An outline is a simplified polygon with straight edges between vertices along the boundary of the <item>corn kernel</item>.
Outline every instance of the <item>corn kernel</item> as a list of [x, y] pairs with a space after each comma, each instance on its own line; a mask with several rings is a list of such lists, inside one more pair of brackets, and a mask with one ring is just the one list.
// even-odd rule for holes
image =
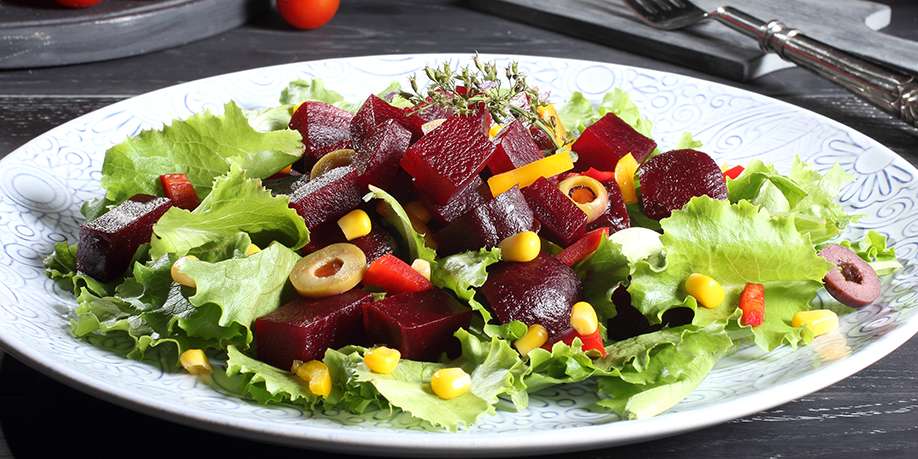
[[261, 250], [257, 245], [253, 244], [250, 243], [247, 247], [245, 251], [245, 255], [247, 256], [251, 256], [256, 254], [260, 252]]
[[212, 371], [212, 367], [205, 353], [200, 349], [188, 349], [181, 354], [180, 358], [180, 362], [183, 368], [189, 373], [193, 375], [201, 375], [210, 374]]
[[791, 324], [794, 327], [805, 327], [815, 336], [819, 336], [837, 329], [839, 325], [839, 320], [837, 314], [831, 310], [821, 309], [822, 310], [799, 311], [793, 316]]
[[356, 209], [341, 217], [337, 222], [339, 227], [345, 235], [346, 240], [350, 241], [354, 239], [368, 235], [372, 229], [372, 223], [367, 213], [360, 209]]
[[522, 262], [526, 262], [531, 261], [539, 255], [541, 248], [541, 243], [540, 239], [536, 233], [531, 231], [525, 231], [509, 236], [499, 243], [502, 259], [507, 261]]
[[293, 369], [295, 374], [301, 379], [306, 382], [311, 393], [317, 396], [328, 396], [331, 392], [331, 388], [332, 384], [331, 377], [328, 367], [322, 362], [317, 360], [311, 360], [311, 361], [295, 365]]
[[543, 326], [539, 324], [534, 324], [529, 326], [525, 335], [513, 342], [514, 346], [522, 356], [526, 356], [533, 349], [539, 348], [547, 342], [549, 335], [547, 329]]
[[391, 374], [397, 366], [401, 356], [400, 351], [386, 347], [377, 347], [367, 351], [364, 357], [364, 362], [369, 369], [374, 373], [383, 374]]
[[410, 220], [414, 221], [416, 220], [425, 223], [429, 223], [432, 218], [430, 211], [419, 201], [410, 201], [403, 207], [408, 215]]
[[430, 281], [431, 273], [431, 267], [430, 263], [426, 260], [420, 259], [415, 259], [411, 265], [412, 268], [423, 276]]
[[493, 123], [495, 124], [492, 124], [489, 130], [488, 134], [491, 139], [495, 138], [500, 132], [503, 128], [502, 124], [497, 123]]
[[623, 200], [626, 204], [633, 204], [637, 202], [636, 188], [634, 178], [639, 165], [634, 157], [629, 153], [618, 160], [615, 166], [614, 174], [614, 178], [621, 192]]
[[471, 387], [471, 376], [459, 367], [438, 369], [433, 375], [430, 382], [432, 391], [440, 398], [446, 400], [453, 399], [468, 393]]
[[706, 275], [697, 273], [691, 273], [685, 281], [685, 289], [689, 295], [693, 296], [702, 306], [710, 309], [715, 308], [721, 304], [726, 296], [723, 287], [714, 279]]
[[172, 266], [170, 272], [173, 280], [180, 285], [192, 288], [196, 288], [196, 284], [193, 278], [181, 271], [185, 263], [190, 260], [197, 262], [198, 258], [192, 255], [188, 255], [178, 259]]
[[598, 328], [598, 318], [595, 310], [591, 304], [586, 302], [581, 301], [573, 304], [570, 321], [572, 327], [579, 335], [589, 335], [595, 333]]

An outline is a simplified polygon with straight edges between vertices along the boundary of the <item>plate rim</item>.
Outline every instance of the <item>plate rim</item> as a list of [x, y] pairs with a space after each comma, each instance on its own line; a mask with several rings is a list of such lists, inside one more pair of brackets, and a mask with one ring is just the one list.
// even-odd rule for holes
[[[891, 353], [918, 333], [918, 315], [844, 359], [828, 363], [812, 373], [799, 378], [726, 401], [674, 413], [664, 413], [647, 419], [619, 421], [605, 424], [541, 431], [535, 436], [524, 433], [448, 433], [399, 430], [396, 437], [390, 432], [351, 431], [345, 428], [274, 424], [249, 419], [195, 412], [160, 403], [148, 395], [111, 387], [68, 369], [67, 365], [14, 345], [15, 340], [0, 333], [0, 348], [18, 360], [54, 379], [103, 400], [140, 412], [185, 425], [224, 434], [304, 448], [388, 456], [449, 455], [460, 453], [472, 456], [547, 454], [563, 451], [575, 451], [629, 443], [635, 443], [696, 430], [766, 410], [820, 390], [860, 371]], [[294, 67], [366, 59], [468, 59], [470, 53], [404, 53], [354, 56], [314, 60], [257, 67], [192, 80], [142, 93], [89, 112], [50, 129], [10, 152], [0, 163], [40, 139], [57, 131], [64, 131], [84, 118], [102, 110], [109, 110], [130, 104], [136, 98], [153, 96], [182, 87], [250, 72], [255, 73], [283, 67]], [[679, 73], [610, 62], [521, 54], [487, 53], [480, 56], [487, 59], [541, 59], [613, 66], [623, 70], [634, 69], [659, 76], [673, 76], [688, 81], [710, 85], [805, 114], [844, 131], [856, 133], [904, 162], [912, 173], [918, 176], [918, 167], [878, 141], [847, 125], [802, 107], [742, 88]], [[417, 440], [437, 438], [436, 444], [417, 443]]]

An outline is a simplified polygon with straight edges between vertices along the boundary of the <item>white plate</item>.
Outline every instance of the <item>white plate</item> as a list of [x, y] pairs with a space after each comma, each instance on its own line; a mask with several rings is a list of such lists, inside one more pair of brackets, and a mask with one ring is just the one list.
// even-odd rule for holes
[[711, 425], [776, 406], [839, 381], [883, 357], [918, 332], [918, 273], [918, 219], [916, 169], [881, 144], [839, 123], [788, 104], [741, 90], [679, 75], [605, 63], [526, 56], [483, 56], [503, 62], [516, 58], [531, 80], [558, 100], [577, 89], [595, 100], [616, 86], [626, 90], [654, 125], [654, 136], [663, 149], [674, 144], [683, 131], [692, 132], [718, 161], [736, 164], [759, 157], [786, 169], [795, 153], [822, 170], [837, 162], [858, 177], [842, 194], [844, 205], [865, 215], [849, 235], [873, 228], [889, 235], [906, 266], [885, 289], [877, 304], [843, 317], [841, 332], [793, 352], [785, 347], [767, 355], [749, 348], [722, 361], [696, 391], [667, 413], [652, 419], [616, 422], [614, 416], [584, 410], [593, 400], [588, 389], [575, 385], [533, 395], [530, 409], [520, 413], [503, 412], [482, 420], [475, 428], [459, 433], [426, 432], [404, 416], [391, 421], [372, 416], [354, 416], [344, 413], [310, 414], [291, 407], [265, 407], [222, 396], [185, 374], [165, 374], [153, 367], [109, 354], [70, 337], [65, 316], [75, 301], [44, 276], [41, 260], [57, 241], [74, 240], [81, 220], [78, 209], [81, 202], [101, 194], [98, 182], [105, 149], [140, 131], [233, 100], [248, 108], [272, 105], [289, 79], [317, 77], [355, 101], [440, 60], [465, 61], [468, 55], [398, 55], [326, 60], [255, 69], [177, 85], [123, 101], [68, 122], [27, 143], [0, 162], [0, 345], [15, 357], [60, 380], [105, 399], [164, 418], [215, 431], [310, 448], [392, 455], [522, 455], [591, 448], [646, 440]]

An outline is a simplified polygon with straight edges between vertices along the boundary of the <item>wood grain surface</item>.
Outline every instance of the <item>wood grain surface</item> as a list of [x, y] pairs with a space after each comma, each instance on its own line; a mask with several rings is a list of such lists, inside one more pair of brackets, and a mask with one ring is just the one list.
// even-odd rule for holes
[[[0, 156], [60, 123], [123, 98], [179, 82], [252, 67], [321, 58], [403, 52], [499, 52], [581, 58], [635, 65], [723, 81], [702, 73], [473, 11], [458, 2], [439, 0], [347, 1], [343, 2], [339, 14], [326, 28], [306, 33], [292, 31], [271, 14], [247, 26], [192, 44], [137, 57], [92, 64], [27, 71], [0, 71]], [[558, 456], [571, 459], [641, 457], [690, 458], [785, 457], [918, 457], [918, 341], [916, 337], [887, 357], [850, 378], [808, 396], [765, 412], [695, 432], [642, 444]], [[98, 400], [60, 384], [7, 357], [0, 366], [0, 458], [4, 458], [3, 436], [16, 458], [81, 457], [166, 458], [205, 454], [209, 457], [312, 457], [311, 453], [213, 434], [145, 416]], [[799, 69], [788, 69], [742, 84], [726, 83], [779, 98], [855, 127], [918, 165], [918, 132], [867, 105], [850, 94]], [[918, 40], [918, 2], [889, 1], [893, 10], [890, 33]]]

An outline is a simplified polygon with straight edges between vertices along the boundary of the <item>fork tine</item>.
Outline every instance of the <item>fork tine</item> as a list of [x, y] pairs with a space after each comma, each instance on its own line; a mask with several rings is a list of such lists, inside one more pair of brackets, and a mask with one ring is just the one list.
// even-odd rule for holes
[[625, 0], [626, 4], [634, 10], [643, 21], [655, 27], [670, 30], [678, 29], [695, 23], [704, 18], [706, 14], [689, 0]]

